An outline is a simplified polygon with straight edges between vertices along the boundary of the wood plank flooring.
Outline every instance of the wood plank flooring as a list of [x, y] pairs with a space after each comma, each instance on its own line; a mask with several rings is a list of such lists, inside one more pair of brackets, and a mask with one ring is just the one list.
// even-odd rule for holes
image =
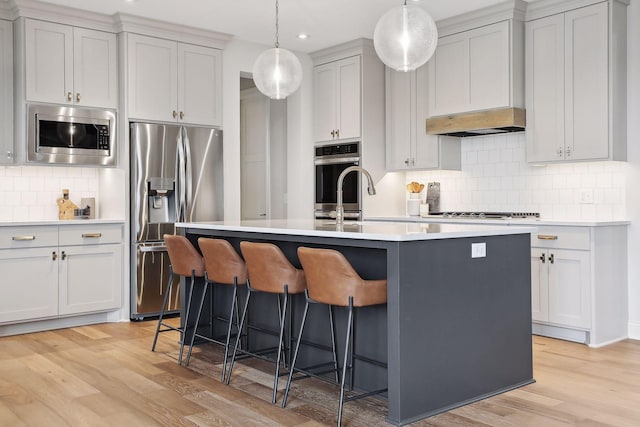
[[[230, 387], [219, 382], [222, 354], [220, 346], [208, 344], [195, 349], [189, 368], [177, 366], [178, 334], [173, 332], [161, 334], [156, 352], [150, 351], [155, 321], [133, 323], [112, 323], [0, 338], [0, 426], [314, 426], [335, 424], [338, 393], [337, 387], [314, 380], [294, 382], [287, 409], [271, 404], [272, 365], [249, 358], [237, 365]], [[599, 349], [547, 338], [533, 337], [535, 384], [491, 398], [415, 423], [422, 426], [640, 426], [640, 341], [628, 340]], [[360, 427], [385, 426], [386, 405], [375, 398], [346, 403], [343, 425]]]

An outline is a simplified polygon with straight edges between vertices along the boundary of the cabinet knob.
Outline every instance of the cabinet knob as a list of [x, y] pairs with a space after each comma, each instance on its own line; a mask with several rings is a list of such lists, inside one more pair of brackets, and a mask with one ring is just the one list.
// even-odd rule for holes
[[338, 128], [335, 132], [336, 132], [336, 138], [339, 138], [340, 137], [339, 130]]
[[409, 160], [407, 157], [404, 162], [407, 167], [409, 164]]
[[177, 113], [174, 109], [172, 112], [173, 119], [174, 118], [178, 117], [177, 116]]
[[554, 264], [554, 254], [550, 254], [549, 257], [549, 262], [552, 264]]
[[415, 160], [413, 157], [411, 160], [411, 165], [414, 166], [415, 166]]
[[76, 93], [76, 102], [80, 102], [81, 100], [81, 95], [78, 91], [78, 93]]
[[561, 147], [557, 149], [557, 155], [560, 157], [562, 157], [563, 153], [563, 148]]
[[11, 151], [7, 151], [7, 155], [6, 153], [8, 159], [11, 159], [13, 156], [13, 152]]
[[571, 156], [572, 151], [572, 147], [568, 146], [570, 147], [566, 147], [566, 156]]
[[67, 101], [71, 102], [73, 99], [72, 92], [68, 92], [67, 95]]
[[545, 263], [546, 262], [546, 258], [544, 253], [540, 255], [540, 259], [542, 263]]
[[64, 260], [67, 258], [67, 253], [66, 255], [65, 251], [62, 251], [61, 255], [61, 259]]
[[330, 133], [333, 139], [334, 137], [335, 139], [335, 130], [332, 130]]
[[180, 111], [179, 116], [180, 119], [182, 120], [184, 117], [184, 112]]
[[52, 253], [52, 259], [53, 261], [57, 260], [57, 254], [54, 250]]

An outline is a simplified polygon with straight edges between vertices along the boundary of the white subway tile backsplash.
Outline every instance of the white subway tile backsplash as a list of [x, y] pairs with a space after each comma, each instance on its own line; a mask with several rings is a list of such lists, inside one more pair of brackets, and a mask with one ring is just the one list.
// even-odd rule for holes
[[58, 208], [55, 200], [62, 196], [62, 189], [69, 189], [71, 200], [80, 205], [81, 197], [97, 197], [99, 182], [98, 171], [94, 168], [63, 167], [47, 166], [0, 166], [0, 221], [47, 220], [53, 220], [58, 219]]
[[[540, 212], [542, 219], [626, 219], [625, 195], [626, 191], [626, 162], [588, 162], [549, 164], [537, 166], [526, 163], [525, 133], [514, 133], [506, 135], [492, 135], [481, 137], [467, 138], [462, 141], [462, 171], [436, 171], [408, 172], [406, 176], [407, 182], [416, 181], [424, 183], [436, 181], [441, 182], [441, 210], [464, 211], [472, 210]], [[593, 191], [593, 203], [581, 203], [581, 190]]]

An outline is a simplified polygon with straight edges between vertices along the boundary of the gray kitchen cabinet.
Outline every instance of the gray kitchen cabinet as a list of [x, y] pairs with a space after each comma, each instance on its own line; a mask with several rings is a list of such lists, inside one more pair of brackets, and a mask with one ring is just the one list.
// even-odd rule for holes
[[127, 69], [129, 118], [136, 119], [213, 126], [222, 126], [222, 50], [163, 39], [127, 33]]
[[13, 111], [13, 38], [12, 22], [3, 20], [0, 20], [0, 70], [2, 70], [2, 74], [0, 74], [0, 164], [10, 164], [14, 162], [15, 155], [14, 154]]
[[70, 225], [12, 226], [0, 227], [0, 264], [4, 277], [0, 290], [0, 324], [7, 324], [119, 309], [122, 303], [123, 258], [122, 251], [122, 224], [90, 224]]
[[315, 66], [314, 71], [314, 141], [319, 142], [331, 140], [358, 138], [361, 134], [361, 57], [358, 55]]
[[554, 162], [590, 160], [626, 160], [626, 3], [616, 0], [610, 0], [546, 16], [545, 1], [531, 4], [528, 16], [533, 17], [525, 24], [525, 60], [527, 143], [527, 162]]
[[24, 38], [25, 97], [27, 101], [109, 108], [116, 108], [118, 100], [117, 75], [117, 43], [115, 34], [44, 21], [20, 18], [20, 24], [24, 29], [24, 34], [19, 35]]
[[450, 169], [459, 170], [461, 166], [461, 152], [460, 139], [446, 136], [428, 135], [425, 126], [428, 115], [428, 67], [425, 65], [414, 71], [406, 72], [399, 72], [386, 68], [385, 78], [386, 96], [386, 169], [390, 171], [439, 169]]

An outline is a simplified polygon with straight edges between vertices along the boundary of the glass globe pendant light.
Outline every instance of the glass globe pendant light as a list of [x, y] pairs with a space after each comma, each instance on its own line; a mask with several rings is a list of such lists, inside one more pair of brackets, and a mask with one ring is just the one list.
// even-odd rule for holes
[[385, 65], [397, 71], [409, 71], [414, 70], [428, 61], [435, 51], [438, 40], [438, 32], [433, 18], [423, 9], [415, 5], [406, 5], [408, 1], [404, 0], [404, 5], [390, 10], [381, 17], [377, 23], [374, 32], [374, 47], [378, 56]]
[[275, 99], [283, 99], [296, 91], [299, 87], [301, 83], [303, 74], [301, 64], [298, 58], [290, 51], [285, 49], [279, 48], [279, 28], [278, 17], [279, 7], [278, 0], [276, 1], [275, 47], [267, 50], [261, 53], [256, 60], [253, 66], [253, 79], [259, 91], [270, 98]]

